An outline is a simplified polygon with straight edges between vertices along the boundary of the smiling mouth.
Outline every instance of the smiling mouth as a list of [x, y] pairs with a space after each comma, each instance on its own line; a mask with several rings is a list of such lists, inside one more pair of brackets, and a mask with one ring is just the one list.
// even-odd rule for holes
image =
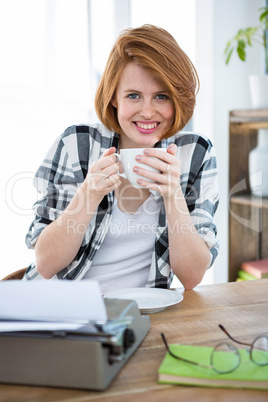
[[153, 123], [148, 123], [148, 124], [137, 122], [133, 122], [140, 128], [146, 130], [150, 130], [156, 128], [160, 123], [155, 122]]

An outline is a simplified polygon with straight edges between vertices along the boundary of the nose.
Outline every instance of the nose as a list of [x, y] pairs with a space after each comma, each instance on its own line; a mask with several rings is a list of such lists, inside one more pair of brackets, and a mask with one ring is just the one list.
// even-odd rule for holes
[[146, 119], [151, 119], [155, 112], [154, 106], [152, 102], [153, 101], [146, 101], [144, 100], [141, 105], [140, 110], [140, 116]]

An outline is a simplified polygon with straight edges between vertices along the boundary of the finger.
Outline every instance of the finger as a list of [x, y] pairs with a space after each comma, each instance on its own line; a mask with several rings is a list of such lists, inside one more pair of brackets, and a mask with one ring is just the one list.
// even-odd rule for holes
[[100, 172], [102, 174], [106, 177], [108, 177], [118, 172], [119, 170], [119, 165], [116, 161], [116, 163], [114, 163], [102, 169]]
[[170, 144], [168, 148], [167, 149], [167, 153], [170, 153], [172, 155], [176, 155], [177, 149], [177, 145], [175, 144]]
[[106, 156], [108, 156], [116, 152], [116, 148], [114, 147], [112, 147], [104, 151], [101, 157], [102, 158]]
[[117, 175], [113, 175], [109, 176], [104, 179], [105, 183], [108, 187], [108, 189], [113, 190], [114, 190], [120, 186], [121, 182], [120, 177]]
[[162, 195], [163, 190], [161, 185], [156, 182], [152, 183], [153, 182], [147, 182], [147, 181], [142, 179], [138, 179], [137, 182], [140, 185], [145, 188], [155, 191], [160, 192], [158, 193]]
[[[166, 171], [171, 171], [171, 165], [175, 163], [177, 164], [177, 160], [174, 160], [174, 156], [168, 155], [166, 155], [165, 161], [161, 160], [157, 158], [153, 157], [142, 156], [141, 158], [136, 158], [138, 162], [144, 164], [144, 169], [146, 169], [146, 165], [147, 165], [163, 173], [168, 172]], [[134, 170], [136, 167], [135, 165]], [[135, 171], [137, 174], [136, 170]]]
[[[179, 171], [178, 171], [171, 167], [163, 174], [163, 172], [157, 173], [148, 171], [148, 170], [138, 167], [134, 167], [134, 171], [140, 176], [142, 176], [142, 180], [145, 182], [141, 185], [154, 190], [155, 189], [154, 187], [150, 187], [152, 183], [146, 181], [149, 179], [154, 183], [160, 184], [161, 186], [177, 188], [179, 184], [180, 180], [180, 176]], [[166, 163], [165, 166], [167, 166]]]
[[89, 170], [93, 173], [104, 170], [110, 166], [114, 165], [114, 168], [116, 172], [119, 168], [119, 166], [118, 164], [115, 156], [111, 155], [106, 155], [105, 158], [102, 154], [102, 157], [98, 160], [94, 162], [90, 166]]
[[110, 156], [117, 151], [115, 147], [108, 148], [110, 149], [105, 150], [100, 159], [105, 159], [106, 163], [104, 166], [102, 164], [102, 168], [107, 166], [113, 163], [117, 162], [117, 160], [116, 156]]
[[134, 172], [144, 178], [144, 180], [149, 179], [153, 181], [153, 182], [166, 183], [167, 183], [167, 178], [161, 173], [163, 172], [157, 173], [159, 172], [152, 172], [146, 169], [147, 168], [136, 167], [136, 165], [133, 169]]
[[105, 177], [104, 182], [105, 180], [105, 184], [109, 187], [114, 185], [114, 183], [110, 177], [108, 176], [109, 177]]
[[105, 178], [105, 180], [109, 180], [109, 182], [113, 185], [115, 185], [119, 180], [120, 182], [120, 178], [117, 174], [113, 174]]
[[[173, 155], [167, 152], [162, 151], [156, 148], [149, 148], [144, 150], [144, 154], [138, 155], [136, 156], [136, 160], [140, 162], [150, 164], [150, 162], [156, 161], [158, 160], [163, 161], [167, 163], [172, 163], [172, 161], [174, 157]], [[147, 159], [144, 158], [149, 158]]]

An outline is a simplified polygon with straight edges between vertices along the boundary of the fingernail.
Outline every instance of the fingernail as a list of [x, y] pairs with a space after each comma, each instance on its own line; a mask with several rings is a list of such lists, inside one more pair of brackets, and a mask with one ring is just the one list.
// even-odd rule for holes
[[133, 170], [134, 172], [138, 172], [139, 169], [136, 167], [134, 167]]
[[139, 155], [137, 155], [136, 158], [137, 161], [140, 161], [141, 160], [141, 156]]
[[147, 149], [145, 150], [144, 151], [145, 154], [149, 154], [150, 151]]

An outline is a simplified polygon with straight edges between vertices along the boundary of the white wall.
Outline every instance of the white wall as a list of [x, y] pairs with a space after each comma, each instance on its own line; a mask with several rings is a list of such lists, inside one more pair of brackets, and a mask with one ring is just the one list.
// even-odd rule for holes
[[[9, 273], [30, 263], [34, 257], [32, 252], [27, 250], [24, 241], [25, 233], [32, 218], [31, 207], [36, 198], [30, 179], [53, 140], [70, 124], [87, 122], [89, 117], [88, 99], [94, 99], [89, 93], [90, 68], [88, 64], [87, 43], [87, 0], [61, 0], [10, 0], [0, 3], [0, 37], [6, 39], [1, 42], [0, 87], [0, 127], [3, 144], [0, 162], [2, 189], [7, 195], [7, 201], [2, 194], [0, 201], [0, 208], [2, 216], [2, 265], [0, 269], [0, 279]], [[240, 28], [257, 24], [257, 9], [265, 4], [263, 0], [180, 0], [154, 1], [152, 7], [149, 0], [132, 0], [139, 7], [132, 19], [132, 24], [154, 23], [168, 29], [175, 37], [183, 48], [186, 41], [191, 44], [187, 52], [194, 62], [201, 80], [201, 88], [197, 101], [194, 124], [194, 129], [205, 134], [213, 140], [217, 150], [221, 196], [220, 206], [216, 218], [221, 246], [220, 253], [214, 268], [208, 275], [214, 275], [214, 282], [225, 282], [227, 278], [228, 256], [228, 112], [233, 109], [250, 108], [250, 101], [248, 83], [248, 74], [261, 72], [261, 48], [257, 46], [250, 50], [247, 63], [243, 63], [234, 56], [229, 66], [225, 66], [223, 54], [226, 43]], [[105, 48], [95, 39], [93, 53], [99, 45], [106, 58], [119, 26], [108, 27], [104, 32], [102, 25], [103, 18], [95, 19], [95, 36], [105, 41]], [[106, 6], [113, 3], [120, 11], [121, 29], [129, 25], [130, 0], [105, 0]], [[37, 23], [40, 15], [49, 15], [55, 10], [55, 19], [49, 19], [49, 33], [48, 25]], [[153, 10], [158, 10], [159, 17], [153, 17]], [[100, 2], [92, 1], [92, 7], [96, 7]], [[57, 69], [56, 76], [52, 74], [55, 64]], [[186, 28], [182, 28], [184, 21], [189, 21]], [[56, 35], [56, 43], [53, 43], [53, 35]], [[183, 13], [178, 10], [183, 4]], [[13, 198], [9, 200], [10, 190]], [[97, 60], [95, 68], [99, 69]], [[111, 11], [108, 18], [112, 18]], [[17, 205], [21, 211], [16, 210]]]
[[[34, 253], [26, 248], [24, 240], [27, 229], [33, 218], [32, 205], [37, 198], [32, 183], [32, 179], [47, 150], [54, 140], [69, 125], [95, 121], [96, 115], [93, 110], [94, 95], [98, 78], [102, 72], [115, 38], [121, 30], [130, 26], [151, 23], [164, 26], [173, 33], [192, 57], [194, 41], [192, 11], [195, 0], [188, 0], [187, 4], [182, 0], [166, 0], [164, 10], [162, 0], [38, 0], [11, 0], [0, 2], [0, 37], [6, 39], [0, 43], [1, 62], [0, 67], [0, 129], [4, 140], [3, 154], [0, 159], [1, 178], [6, 198], [0, 198], [3, 230], [2, 249], [2, 262], [0, 270], [0, 279], [12, 271], [30, 264], [34, 258]], [[130, 11], [134, 13], [130, 22]], [[89, 30], [88, 17], [91, 23]]]
[[214, 267], [214, 282], [218, 283], [227, 281], [228, 275], [227, 269], [228, 265], [228, 148], [229, 144], [228, 139], [229, 132], [228, 121], [228, 112], [234, 109], [244, 109], [251, 108], [248, 79], [249, 74], [262, 73], [262, 54], [261, 47], [257, 45], [249, 50], [246, 64], [239, 60], [235, 53], [230, 63], [226, 67], [223, 54], [227, 41], [235, 35], [238, 29], [258, 25], [258, 8], [264, 5], [264, 0], [196, 0], [196, 26], [197, 40], [196, 44], [197, 50], [196, 66], [200, 76], [201, 84], [201, 90], [198, 98], [194, 123], [196, 129], [208, 134], [213, 139], [217, 154], [220, 189], [220, 203], [216, 218], [220, 245], [220, 252]]
[[34, 252], [27, 249], [25, 243], [25, 235], [33, 218], [32, 206], [38, 197], [32, 185], [32, 178], [50, 145], [70, 124], [87, 123], [89, 118], [89, 69], [87, 23], [87, 4], [86, 0], [25, 0], [9, 0], [0, 2], [0, 115], [1, 149], [0, 167], [2, 188], [0, 201], [1, 221], [1, 256], [0, 279], [7, 274], [30, 264], [34, 258]]

